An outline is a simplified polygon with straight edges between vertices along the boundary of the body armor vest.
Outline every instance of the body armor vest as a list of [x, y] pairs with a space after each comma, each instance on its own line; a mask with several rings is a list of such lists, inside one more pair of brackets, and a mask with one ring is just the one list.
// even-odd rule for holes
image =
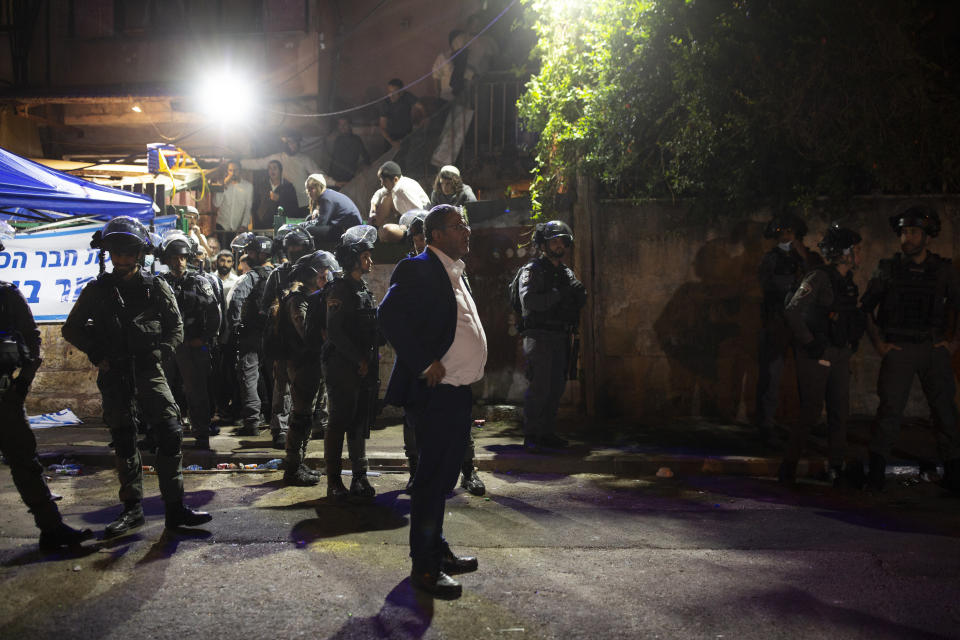
[[206, 305], [211, 301], [201, 282], [202, 276], [197, 274], [186, 272], [183, 277], [178, 279], [171, 272], [163, 275], [173, 291], [184, 325], [184, 341], [203, 337], [206, 329]]
[[765, 313], [783, 315], [787, 297], [793, 293], [798, 286], [803, 270], [803, 261], [797, 251], [791, 249], [788, 253], [776, 248], [771, 251], [775, 257], [771, 280], [764, 284], [763, 301], [763, 309]]
[[859, 290], [852, 277], [852, 272], [842, 277], [834, 266], [819, 266], [814, 268], [823, 271], [829, 276], [833, 294], [833, 302], [830, 306], [814, 305], [805, 319], [810, 330], [816, 339], [840, 347], [856, 344], [862, 336], [865, 329], [865, 316], [858, 306]]
[[886, 333], [903, 338], [929, 336], [934, 329], [942, 330], [946, 321], [946, 288], [948, 271], [952, 262], [930, 252], [924, 263], [919, 265], [898, 253], [892, 260], [881, 260], [880, 268], [886, 279], [885, 294], [880, 306], [879, 323]]

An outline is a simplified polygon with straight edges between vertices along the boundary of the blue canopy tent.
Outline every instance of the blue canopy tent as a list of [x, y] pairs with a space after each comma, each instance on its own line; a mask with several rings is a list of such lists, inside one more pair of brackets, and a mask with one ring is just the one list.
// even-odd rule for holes
[[54, 222], [76, 217], [90, 220], [107, 221], [121, 215], [131, 216], [148, 225], [154, 218], [153, 200], [149, 196], [120, 190], [100, 185], [48, 168], [0, 148], [0, 219], [17, 219], [41, 222]]

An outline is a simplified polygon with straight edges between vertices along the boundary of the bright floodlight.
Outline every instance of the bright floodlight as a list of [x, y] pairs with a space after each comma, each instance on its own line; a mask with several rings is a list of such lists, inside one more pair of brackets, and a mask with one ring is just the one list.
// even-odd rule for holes
[[234, 123], [247, 119], [253, 107], [253, 98], [251, 89], [246, 80], [237, 75], [223, 72], [204, 79], [203, 84], [198, 96], [201, 110], [209, 116], [223, 122]]

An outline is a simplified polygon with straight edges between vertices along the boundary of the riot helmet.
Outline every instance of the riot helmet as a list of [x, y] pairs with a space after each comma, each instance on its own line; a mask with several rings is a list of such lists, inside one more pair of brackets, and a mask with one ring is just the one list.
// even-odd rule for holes
[[259, 253], [270, 253], [273, 244], [271, 239], [265, 236], [261, 236], [249, 231], [237, 235], [231, 242], [231, 249], [236, 253], [248, 253], [252, 251]]
[[787, 213], [775, 216], [768, 222], [764, 230], [763, 237], [770, 239], [778, 239], [780, 235], [783, 231], [788, 229], [793, 231], [795, 238], [799, 241], [807, 234], [808, 228], [805, 222], [799, 217], [793, 214]]
[[930, 207], [921, 205], [917, 205], [909, 208], [905, 211], [894, 215], [889, 218], [890, 225], [894, 232], [899, 235], [904, 227], [917, 227], [923, 230], [926, 235], [932, 238], [938, 237], [941, 229], [941, 222], [938, 213]]
[[160, 256], [161, 260], [165, 260], [172, 256], [179, 255], [189, 256], [193, 253], [190, 240], [182, 231], [176, 230], [171, 230], [164, 234], [160, 244]]
[[314, 248], [313, 237], [304, 229], [298, 225], [284, 225], [284, 227], [292, 227], [285, 232], [281, 238], [279, 230], [277, 240], [281, 242], [283, 251], [289, 258], [292, 247], [299, 245], [302, 252], [311, 252]]
[[833, 224], [826, 232], [823, 238], [818, 244], [823, 257], [826, 261], [831, 263], [836, 261], [841, 257], [850, 253], [851, 248], [862, 241], [860, 234], [850, 229]]
[[372, 251], [378, 236], [378, 229], [370, 225], [357, 225], [347, 230], [341, 237], [340, 242], [334, 251], [335, 259], [342, 267], [344, 271], [348, 273], [357, 267], [360, 255], [366, 251]]
[[151, 240], [144, 225], [134, 218], [127, 216], [119, 216], [106, 223], [102, 229], [95, 234], [90, 246], [108, 251], [128, 253], [128, 254], [144, 252], [152, 248]]
[[550, 240], [554, 238], [562, 238], [565, 247], [569, 247], [573, 241], [573, 234], [571, 229], [565, 222], [558, 220], [553, 220], [546, 223], [537, 224], [535, 228], [533, 238], [534, 244], [538, 246], [546, 244]]
[[328, 270], [328, 281], [333, 280], [333, 274], [341, 271], [340, 265], [332, 254], [326, 251], [319, 250], [303, 256], [295, 263], [291, 275], [291, 279], [302, 282], [307, 282], [314, 278], [324, 269]]
[[414, 209], [405, 213], [400, 217], [399, 222], [400, 226], [406, 227], [406, 237], [409, 239], [416, 235], [422, 235], [424, 232], [424, 224], [428, 211], [421, 209]]

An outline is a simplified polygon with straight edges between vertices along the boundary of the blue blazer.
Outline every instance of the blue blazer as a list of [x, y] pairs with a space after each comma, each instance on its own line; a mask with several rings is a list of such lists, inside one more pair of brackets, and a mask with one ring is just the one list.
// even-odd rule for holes
[[397, 356], [384, 399], [387, 404], [410, 406], [417, 402], [426, 387], [421, 374], [435, 360], [440, 360], [453, 343], [456, 331], [457, 309], [453, 288], [446, 270], [438, 257], [427, 248], [420, 255], [402, 260], [396, 267], [391, 277], [390, 286], [378, 310], [378, 315], [381, 331], [394, 349]]

